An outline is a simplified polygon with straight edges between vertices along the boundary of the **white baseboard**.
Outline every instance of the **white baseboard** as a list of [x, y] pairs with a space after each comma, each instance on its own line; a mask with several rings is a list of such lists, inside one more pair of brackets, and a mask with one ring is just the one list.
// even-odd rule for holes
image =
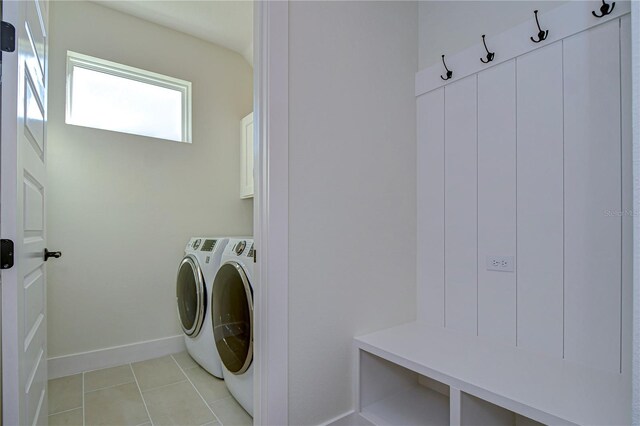
[[180, 352], [186, 349], [183, 334], [164, 338], [140, 342], [119, 346], [62, 356], [48, 359], [48, 379], [53, 379], [92, 370], [110, 367], [159, 357]]
[[333, 418], [320, 425], [322, 426], [368, 426], [373, 424], [353, 410], [347, 412]]

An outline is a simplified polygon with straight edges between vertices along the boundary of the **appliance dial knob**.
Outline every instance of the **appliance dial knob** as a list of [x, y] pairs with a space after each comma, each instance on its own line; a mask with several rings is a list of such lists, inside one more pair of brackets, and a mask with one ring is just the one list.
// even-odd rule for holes
[[238, 242], [235, 248], [235, 251], [238, 256], [242, 254], [246, 246], [246, 241], [242, 241]]

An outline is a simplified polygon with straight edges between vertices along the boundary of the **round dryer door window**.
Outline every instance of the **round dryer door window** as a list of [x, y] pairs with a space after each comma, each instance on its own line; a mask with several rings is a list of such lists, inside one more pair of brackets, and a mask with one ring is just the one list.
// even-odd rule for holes
[[234, 374], [242, 374], [248, 369], [252, 361], [253, 351], [253, 303], [251, 286], [243, 269], [238, 263], [231, 261], [222, 265], [216, 275], [212, 292], [212, 318], [214, 333], [214, 338], [220, 358], [227, 370]]
[[193, 337], [197, 336], [203, 324], [205, 313], [206, 290], [203, 275], [196, 259], [191, 256], [186, 256], [180, 264], [177, 277], [176, 291], [178, 312], [183, 331], [189, 336]]

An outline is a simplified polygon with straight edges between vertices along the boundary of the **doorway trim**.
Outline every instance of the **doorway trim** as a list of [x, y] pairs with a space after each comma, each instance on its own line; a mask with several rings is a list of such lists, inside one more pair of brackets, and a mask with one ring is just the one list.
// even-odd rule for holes
[[254, 287], [254, 317], [255, 323], [254, 348], [255, 352], [254, 391], [254, 425], [288, 425], [288, 135], [289, 131], [288, 118], [288, 1], [272, 2], [254, 1], [254, 174], [255, 178], [254, 213], [254, 234], [257, 251], [256, 272], [257, 281]]
[[640, 210], [640, 80], [640, 43], [639, 39], [640, 33], [640, 3], [631, 1], [632, 53], [632, 91], [633, 161], [633, 270], [633, 318], [632, 357], [632, 402], [632, 425], [640, 425], [640, 294], [640, 218], [638, 214]]

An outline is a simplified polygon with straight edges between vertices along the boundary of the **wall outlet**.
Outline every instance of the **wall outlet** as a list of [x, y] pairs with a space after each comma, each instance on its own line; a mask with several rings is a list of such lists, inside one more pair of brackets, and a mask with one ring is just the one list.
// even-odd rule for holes
[[486, 256], [486, 269], [490, 271], [510, 272], [514, 272], [514, 266], [515, 262], [513, 256]]

